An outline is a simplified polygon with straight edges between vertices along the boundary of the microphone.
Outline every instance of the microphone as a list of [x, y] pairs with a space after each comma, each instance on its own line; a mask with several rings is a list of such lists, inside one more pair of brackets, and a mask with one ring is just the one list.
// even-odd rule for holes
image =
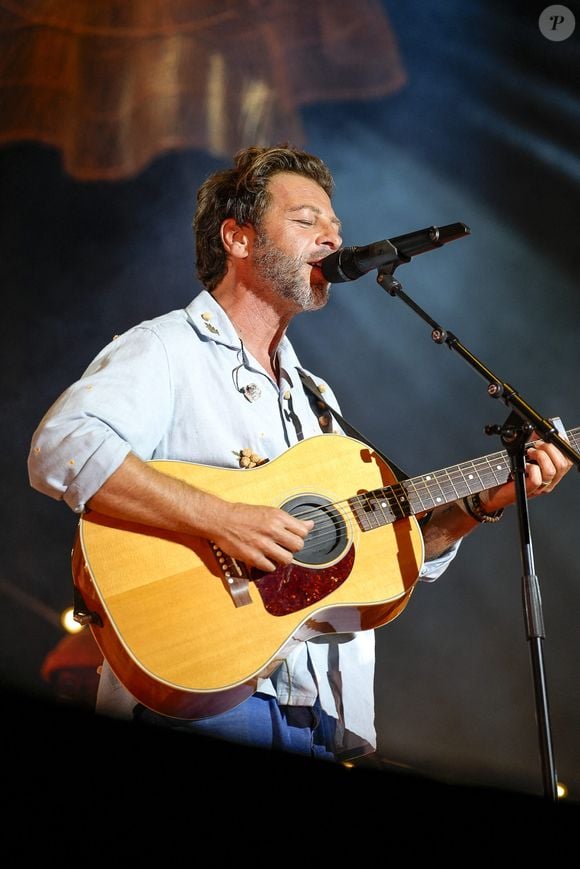
[[385, 265], [407, 263], [414, 256], [440, 247], [449, 242], [470, 234], [470, 229], [464, 223], [459, 222], [440, 227], [434, 226], [396, 237], [375, 242], [365, 246], [343, 248], [325, 257], [320, 264], [323, 275], [331, 283], [340, 283], [357, 279], [373, 269], [378, 269]]

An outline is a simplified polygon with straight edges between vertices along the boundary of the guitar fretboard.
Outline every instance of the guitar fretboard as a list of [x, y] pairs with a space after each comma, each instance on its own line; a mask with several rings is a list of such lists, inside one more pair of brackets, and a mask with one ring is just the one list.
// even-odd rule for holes
[[[507, 482], [511, 472], [511, 467], [508, 452], [504, 450], [474, 460], [455, 465], [350, 498], [349, 503], [362, 529], [366, 531], [395, 521], [430, 510], [438, 506]], [[568, 441], [577, 452], [580, 448], [580, 427], [567, 432]]]

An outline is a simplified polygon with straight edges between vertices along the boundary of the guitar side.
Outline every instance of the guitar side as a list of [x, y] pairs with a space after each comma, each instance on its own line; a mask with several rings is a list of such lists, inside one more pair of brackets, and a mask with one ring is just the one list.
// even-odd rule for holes
[[[218, 555], [207, 540], [111, 519], [90, 511], [80, 521], [73, 550], [73, 578], [86, 604], [101, 624], [91, 623], [92, 634], [119, 679], [140, 702], [156, 711], [179, 718], [199, 718], [217, 714], [239, 704], [256, 690], [259, 679], [267, 677], [298, 644], [314, 636], [375, 628], [392, 620], [406, 607], [424, 559], [422, 535], [413, 517], [362, 532], [347, 499], [396, 481], [388, 465], [360, 441], [328, 433], [302, 442], [267, 464], [250, 470], [232, 470], [174, 461], [150, 462], [159, 470], [231, 501], [284, 506], [311, 494], [332, 504], [342, 531], [340, 547], [312, 565], [294, 561], [291, 567], [247, 583], [246, 603], [236, 602]], [[309, 589], [330, 588], [318, 600]], [[285, 605], [269, 607], [270, 598]], [[291, 606], [298, 596], [300, 605]]]

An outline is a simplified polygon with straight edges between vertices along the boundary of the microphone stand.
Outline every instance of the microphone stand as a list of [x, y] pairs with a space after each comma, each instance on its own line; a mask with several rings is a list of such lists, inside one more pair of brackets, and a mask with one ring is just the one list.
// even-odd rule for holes
[[400, 283], [393, 275], [397, 266], [407, 261], [393, 245], [392, 258], [378, 269], [377, 282], [392, 296], [397, 296], [432, 327], [432, 340], [438, 344], [446, 344], [471, 365], [488, 383], [487, 391], [490, 397], [501, 399], [512, 410], [503, 426], [485, 426], [486, 434], [499, 434], [509, 456], [515, 485], [522, 567], [522, 593], [526, 631], [530, 650], [536, 708], [536, 719], [539, 733], [540, 753], [545, 797], [553, 802], [557, 802], [557, 784], [549, 712], [549, 705], [544, 666], [542, 642], [545, 638], [541, 599], [538, 578], [535, 572], [525, 479], [525, 457], [527, 436], [534, 430], [545, 440], [554, 444], [580, 469], [580, 455], [558, 433], [552, 421], [543, 417], [524, 400], [513, 387], [500, 379], [463, 345], [454, 334], [444, 329], [404, 292]]

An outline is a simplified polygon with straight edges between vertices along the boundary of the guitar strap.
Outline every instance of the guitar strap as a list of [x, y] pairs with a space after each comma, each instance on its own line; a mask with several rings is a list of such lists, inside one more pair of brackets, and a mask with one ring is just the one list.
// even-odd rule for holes
[[353, 426], [335, 409], [326, 402], [320, 390], [312, 379], [306, 372], [301, 369], [297, 369], [304, 386], [317, 398], [320, 408], [328, 411], [334, 417], [345, 432], [352, 437], [365, 443], [375, 452], [388, 464], [400, 482], [409, 478], [402, 470], [367, 438], [363, 435]]

